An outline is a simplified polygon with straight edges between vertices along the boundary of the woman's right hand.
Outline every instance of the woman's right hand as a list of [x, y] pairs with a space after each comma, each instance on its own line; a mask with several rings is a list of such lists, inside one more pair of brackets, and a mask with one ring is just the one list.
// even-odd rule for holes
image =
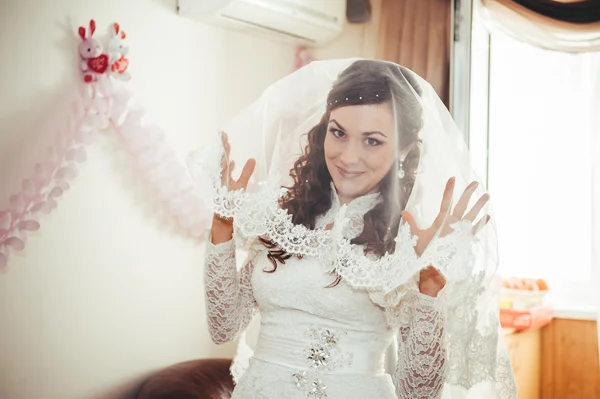
[[[229, 191], [233, 191], [237, 190], [246, 189], [250, 178], [254, 171], [256, 163], [254, 159], [250, 159], [246, 162], [239, 178], [236, 180], [232, 178], [232, 172], [235, 165], [233, 161], [229, 161], [231, 147], [228, 141], [227, 135], [223, 131], [222, 137], [225, 153], [221, 161], [221, 182], [222, 186], [226, 186]], [[233, 219], [225, 219], [214, 213], [211, 231], [211, 240], [213, 244], [218, 244], [231, 240], [233, 235]]]

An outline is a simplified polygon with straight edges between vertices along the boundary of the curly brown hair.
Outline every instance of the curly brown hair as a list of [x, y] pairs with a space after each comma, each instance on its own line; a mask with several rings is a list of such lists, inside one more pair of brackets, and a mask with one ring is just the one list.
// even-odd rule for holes
[[[418, 136], [423, 125], [422, 108], [418, 97], [423, 93], [412, 72], [405, 68], [389, 62], [372, 60], [360, 60], [353, 63], [339, 75], [327, 97], [327, 108], [319, 123], [308, 132], [307, 143], [303, 155], [298, 158], [290, 172], [293, 184], [281, 201], [281, 207], [291, 213], [293, 222], [314, 230], [317, 217], [326, 213], [332, 205], [331, 196], [331, 177], [326, 165], [324, 153], [324, 143], [331, 112], [343, 106], [391, 103], [397, 123], [399, 150], [409, 150], [403, 163], [404, 177], [400, 179], [398, 173], [398, 160], [378, 185], [383, 200], [364, 216], [364, 228], [361, 234], [352, 240], [352, 244], [363, 245], [365, 252], [381, 256], [387, 252], [392, 253], [395, 246], [394, 240], [398, 231], [401, 217], [400, 212], [405, 209], [414, 185], [420, 156], [420, 140]], [[293, 256], [284, 251], [274, 242], [264, 238], [259, 239], [268, 249], [268, 256], [274, 268], [265, 272], [276, 272], [277, 263], [283, 263]]]

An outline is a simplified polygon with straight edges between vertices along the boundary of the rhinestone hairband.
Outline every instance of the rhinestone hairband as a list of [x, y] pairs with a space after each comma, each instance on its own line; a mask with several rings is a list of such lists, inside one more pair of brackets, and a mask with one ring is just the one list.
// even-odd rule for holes
[[[338, 101], [338, 100], [333, 101], [335, 102], [329, 102], [328, 105], [331, 106], [339, 102]], [[358, 99], [361, 100], [364, 98], [361, 96], [359, 96]], [[346, 96], [345, 101], [349, 101], [349, 97], [347, 97]], [[376, 94], [375, 97], [379, 98], [379, 94]]]

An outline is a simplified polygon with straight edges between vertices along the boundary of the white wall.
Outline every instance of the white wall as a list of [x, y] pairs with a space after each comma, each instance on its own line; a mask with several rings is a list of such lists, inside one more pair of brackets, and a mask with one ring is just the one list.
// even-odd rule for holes
[[[39, 399], [130, 398], [148, 373], [186, 359], [232, 355], [233, 346], [217, 347], [210, 342], [205, 322], [202, 283], [203, 245], [180, 233], [153, 198], [151, 190], [139, 181], [131, 160], [110, 130], [96, 140], [71, 189], [60, 199], [58, 209], [41, 219], [42, 229], [31, 235], [24, 252], [13, 255], [6, 270], [0, 273], [0, 399]], [[293, 66], [293, 48], [201, 24], [175, 15], [175, 0], [1, 0], [0, 9], [0, 209], [6, 208], [8, 196], [18, 190], [19, 181], [31, 174], [33, 161], [40, 158], [45, 143], [51, 142], [54, 132], [46, 121], [78, 77], [75, 28], [95, 17], [98, 25], [96, 36], [107, 36], [110, 23], [117, 21], [129, 35], [132, 86], [158, 125], [168, 130], [168, 140], [181, 156], [200, 142], [204, 134], [213, 130], [256, 96], [271, 82], [287, 74]], [[331, 48], [318, 50], [319, 58], [361, 55], [356, 40], [363, 28], [354, 26]]]

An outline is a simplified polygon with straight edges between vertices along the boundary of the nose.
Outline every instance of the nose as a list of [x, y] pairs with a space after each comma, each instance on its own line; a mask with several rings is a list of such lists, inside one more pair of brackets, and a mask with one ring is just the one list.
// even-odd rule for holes
[[352, 166], [358, 164], [360, 158], [359, 153], [353, 144], [354, 143], [347, 143], [344, 147], [342, 152], [340, 156], [340, 160], [344, 166]]

